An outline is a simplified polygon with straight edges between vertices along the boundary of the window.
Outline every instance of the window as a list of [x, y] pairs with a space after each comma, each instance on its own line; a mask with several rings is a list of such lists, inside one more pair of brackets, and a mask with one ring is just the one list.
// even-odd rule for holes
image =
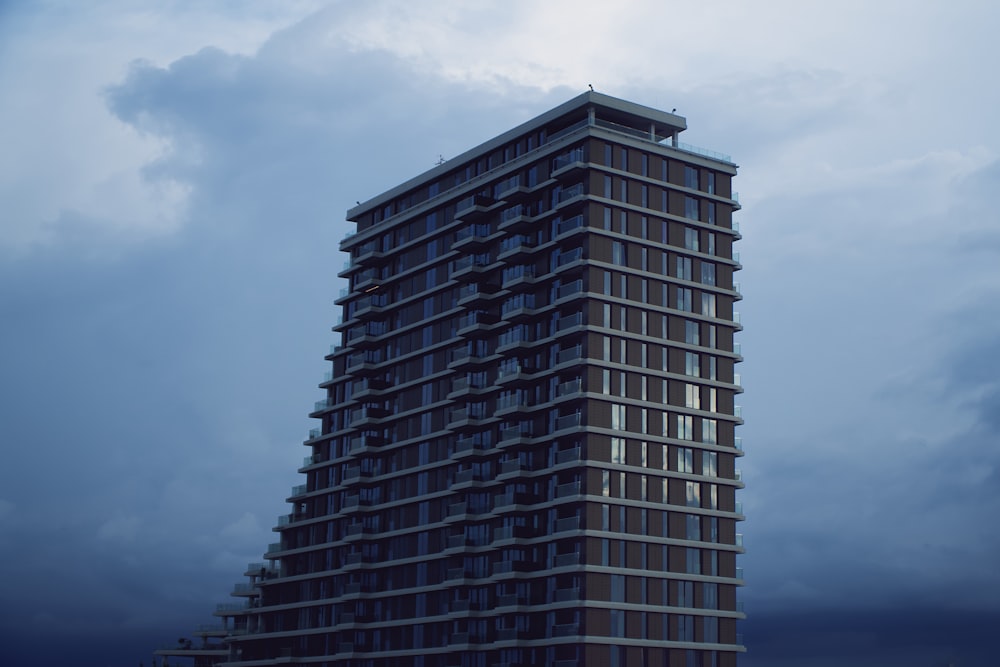
[[701, 557], [700, 550], [696, 548], [686, 548], [686, 569], [687, 573], [696, 574], [701, 574]]
[[702, 260], [701, 265], [701, 283], [712, 286], [716, 286], [716, 264]]
[[611, 404], [611, 411], [612, 423], [611, 428], [617, 430], [626, 430], [626, 406], [618, 404]]
[[689, 447], [677, 447], [677, 472], [694, 473], [694, 450]]
[[707, 202], [707, 222], [710, 224], [716, 224], [716, 204], [713, 202]]
[[714, 477], [718, 475], [718, 456], [716, 452], [702, 451], [702, 475], [707, 476]]
[[[601, 513], [602, 519], [601, 530], [606, 531], [610, 530], [610, 508], [608, 504], [601, 504]], [[604, 495], [610, 495], [605, 493]], [[608, 471], [604, 471], [605, 473]]]
[[692, 280], [692, 262], [691, 258], [678, 256], [676, 259], [676, 277], [686, 280]]
[[677, 299], [676, 308], [681, 311], [690, 312], [692, 311], [692, 290], [689, 288], [677, 287], [676, 294]]
[[707, 236], [708, 240], [708, 244], [707, 253], [711, 255], [716, 255], [716, 237], [715, 233], [710, 232]]
[[610, 304], [603, 304], [603, 326], [606, 328], [611, 328], [611, 308]]
[[611, 439], [611, 463], [625, 464], [625, 453], [626, 451], [625, 446], [626, 442], [625, 438], [613, 437]]
[[685, 495], [686, 505], [689, 507], [701, 507], [701, 492], [700, 483], [691, 481], [687, 481], [685, 484]]
[[684, 233], [684, 248], [690, 250], [695, 251], [699, 251], [699, 231], [691, 228], [685, 228]]
[[693, 594], [694, 586], [693, 582], [687, 581], [677, 581], [677, 607], [694, 607], [694, 596]]
[[686, 320], [685, 323], [685, 342], [689, 344], [696, 345], [700, 345], [700, 324], [697, 322]]
[[612, 574], [611, 579], [610, 601], [615, 602], [625, 602], [625, 576]]
[[699, 201], [697, 198], [686, 196], [684, 201], [685, 205], [684, 213], [684, 217], [694, 220], [699, 220]]
[[714, 419], [702, 418], [702, 442], [712, 444], [717, 444], [717, 420]]
[[603, 271], [603, 291], [604, 295], [611, 296], [612, 294], [612, 275], [610, 271]]
[[693, 384], [685, 384], [685, 407], [693, 409], [700, 409], [701, 405], [700, 396], [700, 386]]
[[610, 370], [606, 369], [602, 369], [602, 393], [605, 395], [610, 395], [611, 391]]
[[[678, 627], [678, 634], [677, 641], [694, 642], [694, 616], [690, 615], [677, 615]], [[693, 653], [693, 651], [689, 651], [689, 653]]]
[[610, 199], [612, 198], [613, 194], [613, 189], [612, 180], [611, 176], [605, 175], [604, 178], [604, 197]]
[[718, 617], [710, 616], [705, 616], [703, 619], [703, 641], [709, 643], [718, 643], [719, 639], [719, 621]]
[[700, 515], [686, 514], [686, 539], [690, 540], [701, 541], [701, 519]]
[[698, 172], [697, 168], [689, 166], [684, 166], [684, 186], [691, 189], [698, 189]]
[[676, 415], [677, 433], [676, 437], [679, 439], [688, 440], [693, 440], [694, 436], [693, 429], [693, 417], [689, 415]]
[[697, 353], [691, 352], [685, 352], [685, 374], [694, 377], [700, 377], [700, 357]]
[[611, 361], [611, 336], [603, 336], [603, 361]]
[[625, 266], [625, 248], [623, 243], [619, 241], [614, 241], [612, 246], [613, 252], [613, 256], [612, 260], [614, 264], [621, 266]]
[[711, 194], [715, 194], [715, 176], [716, 176], [714, 172], [710, 171], [706, 173], [707, 188], [707, 192]]
[[612, 212], [610, 208], [604, 206], [604, 229], [608, 231], [612, 231]]
[[[610, 497], [610, 472], [605, 469], [602, 473], [602, 495], [606, 497]], [[605, 508], [609, 506], [604, 505]]]
[[711, 293], [703, 292], [701, 295], [701, 314], [710, 317], [716, 317], [716, 295]]

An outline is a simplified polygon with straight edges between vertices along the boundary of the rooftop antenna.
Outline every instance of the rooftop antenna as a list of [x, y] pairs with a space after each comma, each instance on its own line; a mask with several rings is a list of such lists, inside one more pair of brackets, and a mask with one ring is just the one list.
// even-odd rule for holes
[[594, 92], [594, 89], [592, 84], [588, 84], [589, 87], [591, 92]]
[[439, 157], [436, 163], [436, 165], [440, 165], [445, 163], [445, 158], [444, 160], [443, 155], [439, 154]]

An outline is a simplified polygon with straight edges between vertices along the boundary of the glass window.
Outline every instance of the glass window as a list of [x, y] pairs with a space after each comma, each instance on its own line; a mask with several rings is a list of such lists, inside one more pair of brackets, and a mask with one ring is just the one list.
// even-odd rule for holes
[[712, 317], [716, 317], [716, 294], [704, 292], [701, 295], [701, 314], [707, 316]]
[[605, 175], [604, 178], [604, 187], [603, 189], [605, 198], [611, 199], [613, 195], [613, 189], [612, 180], [611, 176]]
[[676, 308], [681, 311], [690, 312], [692, 311], [692, 290], [689, 288], [677, 287], [676, 295], [677, 297], [677, 301]]
[[698, 251], [699, 249], [699, 231], [691, 228], [685, 228], [684, 233], [684, 247], [689, 250]]
[[613, 256], [612, 260], [614, 264], [621, 266], [625, 265], [625, 249], [624, 244], [620, 241], [613, 241]]
[[700, 356], [698, 353], [690, 352], [685, 352], [685, 374], [694, 377], [700, 377]]
[[717, 420], [714, 419], [702, 418], [702, 442], [713, 444], [717, 444]]
[[700, 386], [693, 384], [685, 384], [685, 407], [693, 409], [700, 409], [701, 405], [700, 396]]
[[686, 196], [685, 201], [684, 217], [694, 220], [699, 220], [699, 201], [697, 198]]
[[716, 204], [713, 202], [707, 202], [707, 222], [711, 224], [716, 224]]
[[693, 431], [693, 417], [689, 415], [676, 415], [677, 431], [677, 438], [685, 440], [693, 440], [694, 436]]
[[693, 449], [689, 447], [679, 447], [677, 450], [677, 468], [678, 472], [687, 473], [693, 473]]
[[689, 166], [684, 166], [684, 186], [691, 189], [698, 189], [698, 172], [697, 168]]
[[685, 342], [689, 344], [696, 345], [700, 345], [700, 323], [688, 320], [685, 320]]
[[702, 453], [702, 475], [713, 477], [717, 476], [718, 472], [717, 473], [718, 465], [717, 460], [718, 456], [716, 452], [704, 451]]
[[715, 176], [716, 176], [714, 172], [708, 171], [706, 174], [707, 188], [707, 192], [711, 194], [715, 194]]
[[688, 481], [685, 483], [686, 501], [686, 505], [689, 507], [701, 507], [701, 490], [699, 482]]
[[701, 282], [706, 285], [715, 286], [716, 284], [716, 266], [713, 262], [701, 261]]
[[701, 517], [698, 515], [686, 514], [686, 539], [690, 540], [701, 541]]
[[707, 236], [708, 240], [708, 244], [707, 253], [711, 255], [716, 255], [716, 237], [715, 233], [710, 232]]
[[625, 464], [625, 449], [626, 441], [624, 438], [616, 437], [611, 437], [611, 463]]
[[676, 259], [676, 273], [677, 277], [686, 280], [692, 280], [692, 262], [691, 258], [678, 256]]

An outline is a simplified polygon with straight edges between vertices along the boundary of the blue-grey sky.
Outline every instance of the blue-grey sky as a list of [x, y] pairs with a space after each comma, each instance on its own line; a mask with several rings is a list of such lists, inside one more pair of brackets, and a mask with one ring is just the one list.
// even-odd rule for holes
[[13, 2], [0, 3], [0, 564], [0, 664], [133, 665], [210, 618], [248, 562], [260, 559], [307, 448], [301, 446], [332, 342], [345, 209], [593, 86], [596, 90], [687, 116], [685, 141], [728, 153], [740, 164], [743, 352], [744, 475], [747, 666], [995, 665], [995, 633], [1000, 624], [1000, 266], [998, 90], [993, 69], [1000, 7], [989, 1], [624, 2], [351, 2]]

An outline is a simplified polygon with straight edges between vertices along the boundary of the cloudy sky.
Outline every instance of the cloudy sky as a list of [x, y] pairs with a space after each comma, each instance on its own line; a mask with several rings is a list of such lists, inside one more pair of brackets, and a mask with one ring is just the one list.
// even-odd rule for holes
[[994, 666], [1000, 599], [1000, 163], [995, 37], [1000, 7], [985, 1], [703, 2], [460, 1], [36, 2], [8, 0], [0, 4], [0, 559], [0, 664], [134, 665], [212, 616], [249, 561], [260, 560], [306, 450], [302, 445], [332, 342], [345, 209], [593, 86], [596, 90], [687, 116], [686, 142], [732, 154], [740, 168], [743, 315], [744, 505], [747, 667], [866, 665]]

